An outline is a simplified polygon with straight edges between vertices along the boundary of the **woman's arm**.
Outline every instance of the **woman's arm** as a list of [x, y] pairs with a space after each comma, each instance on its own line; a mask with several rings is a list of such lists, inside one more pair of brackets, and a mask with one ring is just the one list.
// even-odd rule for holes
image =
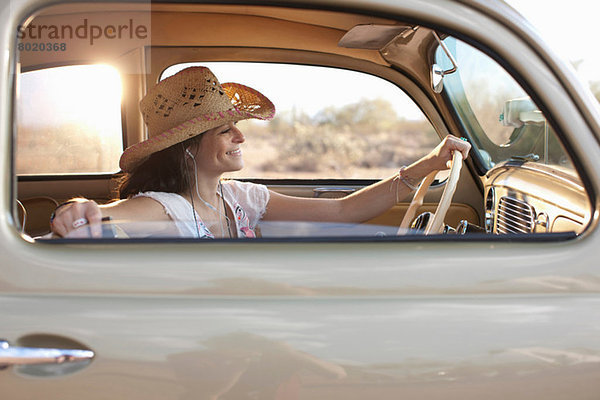
[[75, 221], [83, 219], [89, 224], [92, 237], [102, 237], [101, 222], [102, 218], [109, 217], [113, 220], [140, 221], [154, 221], [169, 220], [170, 218], [164, 211], [163, 207], [159, 203], [152, 199], [147, 197], [138, 197], [130, 199], [121, 200], [110, 203], [106, 205], [98, 205], [95, 201], [82, 198], [77, 198], [70, 200], [57, 208], [50, 223], [52, 233], [63, 238], [70, 232], [77, 228], [78, 223], [74, 225]]
[[[366, 221], [379, 215], [392, 207], [402, 198], [409, 194], [411, 189], [401, 180], [396, 175], [362, 189], [346, 197], [339, 199], [319, 199], [292, 197], [272, 192], [263, 220], [288, 220], [346, 222], [353, 223]], [[432, 171], [445, 169], [449, 168], [453, 150], [459, 150], [465, 159], [471, 147], [469, 143], [452, 136], [447, 136], [432, 152], [403, 170], [402, 177], [410, 183], [417, 184]]]

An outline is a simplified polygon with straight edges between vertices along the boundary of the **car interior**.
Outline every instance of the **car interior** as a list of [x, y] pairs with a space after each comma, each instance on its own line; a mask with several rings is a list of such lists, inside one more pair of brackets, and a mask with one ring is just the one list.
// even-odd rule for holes
[[[491, 240], [540, 238], [571, 239], [583, 234], [594, 213], [580, 168], [570, 154], [568, 143], [555, 131], [530, 90], [489, 55], [467, 40], [423, 21], [407, 21], [353, 12], [278, 7], [202, 4], [120, 3], [58, 4], [37, 11], [20, 26], [17, 46], [18, 58], [15, 73], [15, 128], [13, 173], [15, 177], [15, 227], [27, 237], [40, 237], [50, 232], [49, 219], [57, 205], [73, 197], [85, 197], [103, 204], [115, 199], [115, 177], [119, 177], [118, 158], [123, 149], [147, 137], [138, 104], [150, 86], [187, 65], [210, 65], [222, 82], [247, 74], [258, 79], [249, 85], [268, 93], [261, 85], [288, 86], [287, 96], [308, 103], [329, 95], [333, 105], [311, 113], [275, 100], [280, 115], [270, 125], [254, 123], [239, 125], [248, 131], [248, 157], [262, 161], [231, 177], [261, 183], [278, 192], [301, 197], [342, 196], [385, 177], [422, 156], [448, 134], [464, 138], [474, 146], [469, 158], [451, 173], [438, 175], [427, 191], [422, 190], [411, 209], [411, 198], [403, 199], [389, 211], [361, 225], [369, 228], [352, 235], [346, 229], [330, 235], [301, 226], [289, 232], [267, 224], [261, 229], [263, 239], [336, 236], [389, 237], [399, 240], [409, 235], [394, 235], [402, 223], [406, 233], [431, 233], [449, 239], [461, 237]], [[406, 108], [384, 94], [370, 101], [360, 95], [359, 78], [345, 78], [347, 72], [368, 76], [390, 85], [411, 104]], [[445, 193], [455, 187], [440, 228], [426, 230]], [[377, 111], [414, 109], [385, 126], [380, 113], [369, 114], [368, 105]], [[112, 82], [102, 74], [115, 77], [121, 88], [115, 100], [100, 94]], [[344, 88], [351, 87], [358, 100], [346, 103]], [[65, 109], [64, 118], [49, 110], [49, 103]], [[109, 68], [104, 71], [90, 69], [79, 77], [73, 68]], [[310, 97], [301, 96], [293, 84], [304, 87]], [[335, 86], [329, 75], [340, 77], [340, 86]], [[265, 162], [275, 147], [282, 151]], [[72, 115], [91, 119], [84, 125]], [[305, 73], [295, 72], [296, 67], [308, 68]], [[302, 136], [312, 128], [316, 136]], [[115, 137], [109, 144], [107, 130]], [[321, 78], [318, 68], [328, 70]], [[69, 129], [71, 136], [59, 136]], [[413, 216], [403, 222], [407, 213]]]

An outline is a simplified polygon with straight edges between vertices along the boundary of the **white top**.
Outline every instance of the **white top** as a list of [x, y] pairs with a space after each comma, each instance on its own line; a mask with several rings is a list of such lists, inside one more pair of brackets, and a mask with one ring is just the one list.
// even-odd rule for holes
[[[265, 212], [270, 197], [268, 189], [264, 185], [228, 180], [223, 182], [223, 196], [226, 203], [233, 211], [238, 238], [251, 238], [255, 237], [254, 229]], [[178, 194], [165, 192], [142, 192], [133, 197], [148, 197], [160, 203], [169, 217], [174, 221], [181, 237], [215, 238], [203, 222], [188, 200]]]

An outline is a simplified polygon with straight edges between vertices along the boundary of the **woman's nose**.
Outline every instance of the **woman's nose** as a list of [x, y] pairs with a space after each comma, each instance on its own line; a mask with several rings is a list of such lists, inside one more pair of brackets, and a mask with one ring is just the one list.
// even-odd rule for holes
[[233, 141], [237, 143], [241, 143], [245, 142], [245, 137], [241, 131], [237, 128], [237, 126], [232, 127], [234, 135], [233, 136]]

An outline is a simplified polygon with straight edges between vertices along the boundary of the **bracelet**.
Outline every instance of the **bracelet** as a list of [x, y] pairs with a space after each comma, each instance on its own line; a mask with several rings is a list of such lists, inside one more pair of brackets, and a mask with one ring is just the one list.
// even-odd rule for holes
[[421, 181], [417, 182], [418, 183], [411, 182], [411, 179], [406, 177], [403, 175], [405, 170], [406, 170], [406, 166], [402, 166], [399, 170], [397, 174], [397, 179], [398, 179], [405, 185], [412, 190], [415, 191], [417, 190], [419, 186]]
[[50, 217], [50, 223], [51, 225], [56, 216], [56, 213], [60, 208], [69, 204], [75, 203], [78, 201], [76, 200], [69, 200], [58, 205], [52, 213]]

